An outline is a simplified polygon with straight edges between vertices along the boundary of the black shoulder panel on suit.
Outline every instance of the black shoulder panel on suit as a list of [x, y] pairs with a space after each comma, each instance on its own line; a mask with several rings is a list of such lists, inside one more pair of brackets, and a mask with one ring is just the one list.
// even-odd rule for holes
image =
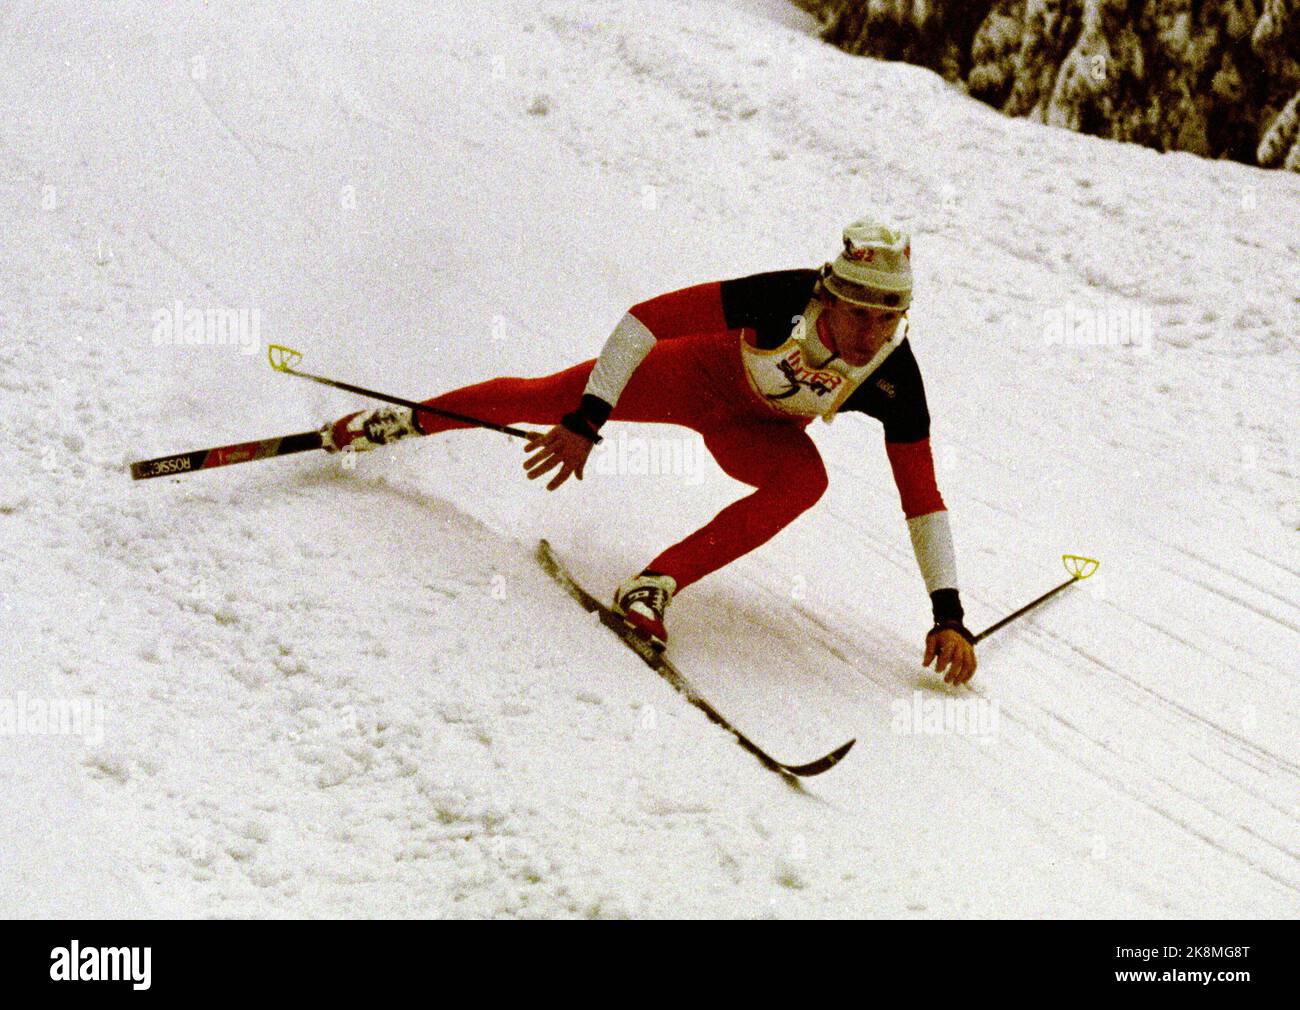
[[788, 338], [795, 321], [807, 306], [818, 278], [818, 270], [799, 269], [764, 273], [721, 282], [723, 311], [728, 329], [751, 328], [756, 331], [759, 347], [767, 349], [778, 346]]
[[913, 442], [929, 437], [930, 420], [922, 378], [908, 339], [904, 340], [886, 360], [849, 398], [840, 411], [862, 411], [882, 421], [886, 440], [892, 442]]

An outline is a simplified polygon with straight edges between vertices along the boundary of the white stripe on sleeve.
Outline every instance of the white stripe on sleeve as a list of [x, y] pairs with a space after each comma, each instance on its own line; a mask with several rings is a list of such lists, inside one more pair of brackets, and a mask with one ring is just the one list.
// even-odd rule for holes
[[630, 377], [656, 343], [655, 335], [638, 319], [630, 313], [626, 313], [616, 326], [607, 340], [596, 362], [584, 392], [596, 396], [612, 406], [616, 404]]
[[943, 588], [958, 588], [955, 555], [947, 511], [940, 510], [907, 520], [917, 562], [925, 582], [928, 594]]

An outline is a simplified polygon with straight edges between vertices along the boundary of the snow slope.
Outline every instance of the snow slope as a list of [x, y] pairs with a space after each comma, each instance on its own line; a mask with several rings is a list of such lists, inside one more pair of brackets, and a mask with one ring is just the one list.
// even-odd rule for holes
[[[101, 732], [3, 734], [0, 911], [7, 915], [365, 916], [1286, 916], [1300, 909], [1298, 707], [1292, 658], [1300, 644], [1296, 407], [1300, 399], [1300, 179], [1116, 144], [1002, 118], [919, 68], [852, 58], [827, 47], [768, 3], [590, 2], [311, 4], [311, 14], [262, 3], [62, 5], [15, 0], [0, 11], [0, 426], [0, 557], [6, 642], [0, 696], [101, 706]], [[860, 742], [843, 765], [796, 792], [765, 771], [582, 614], [532, 563], [531, 546], [545, 534], [592, 589], [608, 588], [741, 493], [679, 428], [625, 426], [588, 480], [550, 495], [521, 478], [519, 444], [488, 432], [453, 433], [356, 462], [307, 455], [133, 486], [127, 460], [312, 427], [363, 402], [272, 373], [250, 343], [158, 344], [156, 325], [175, 306], [257, 310], [257, 341], [295, 345], [311, 370], [419, 397], [497, 374], [541, 374], [593, 355], [629, 303], [699, 280], [822, 262], [845, 222], [870, 205], [902, 212], [914, 228], [918, 290], [910, 332], [930, 393], [940, 484], [952, 514], [969, 623], [979, 629], [1062, 579], [1062, 550], [1101, 557], [1100, 573], [983, 645], [973, 688], [952, 692], [918, 664], [928, 613], [875, 421], [855, 416], [812, 429], [833, 477], [824, 501], [770, 544], [684, 594], [673, 607], [674, 655], [716, 705], [784, 760], [806, 760], [854, 734]], [[1118, 308], [1150, 325], [1136, 342], [1096, 345], [1052, 330], [1065, 314]], [[982, 733], [920, 732], [897, 714], [940, 702], [995, 718]], [[647, 448], [687, 454], [675, 474], [636, 472]]]

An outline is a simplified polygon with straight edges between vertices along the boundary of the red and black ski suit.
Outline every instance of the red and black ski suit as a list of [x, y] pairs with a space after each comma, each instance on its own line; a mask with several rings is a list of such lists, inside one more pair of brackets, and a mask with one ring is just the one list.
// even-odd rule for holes
[[[551, 426], [575, 410], [597, 430], [606, 420], [676, 424], [698, 432], [723, 472], [755, 490], [720, 511], [709, 523], [659, 554], [646, 567], [676, 579], [678, 591], [766, 542], [819, 499], [827, 487], [826, 469], [806, 429], [812, 418], [785, 414], [767, 402], [747, 379], [740, 340], [765, 350], [782, 345], [811, 299], [818, 274], [813, 270], [790, 270], [704, 284], [665, 294], [634, 306], [629, 312], [657, 339], [631, 375], [614, 406], [585, 392], [596, 358], [541, 378], [501, 377], [459, 389], [426, 401], [431, 406], [503, 424], [526, 423]], [[945, 510], [936, 483], [929, 441], [930, 420], [921, 375], [906, 338], [839, 408], [864, 413], [882, 421], [887, 451], [906, 518], [910, 519]], [[962, 617], [955, 585], [931, 593], [936, 620]], [[426, 434], [464, 427], [463, 423], [422, 414], [416, 420]]]

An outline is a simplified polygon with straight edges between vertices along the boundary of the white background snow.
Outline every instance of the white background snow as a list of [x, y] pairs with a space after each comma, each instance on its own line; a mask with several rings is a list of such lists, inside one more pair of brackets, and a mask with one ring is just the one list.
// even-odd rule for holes
[[[549, 0], [515, 3], [50, 3], [13, 0], [0, 11], [0, 610], [0, 697], [101, 706], [83, 734], [0, 734], [0, 914], [199, 916], [1284, 916], [1300, 909], [1296, 661], [1300, 645], [1296, 408], [1300, 400], [1300, 178], [1092, 139], [1002, 117], [917, 68], [850, 57], [818, 42], [805, 18], [777, 3]], [[770, 544], [684, 593], [671, 610], [675, 657], [707, 697], [783, 760], [806, 760], [855, 735], [848, 760], [798, 793], [767, 772], [582, 613], [534, 564], [532, 546], [544, 535], [601, 594], [744, 491], [708, 462], [689, 474], [593, 473], [551, 495], [522, 478], [520, 444], [489, 432], [450, 433], [343, 464], [318, 453], [133, 484], [126, 461], [311, 428], [366, 402], [271, 372], [259, 349], [155, 344], [155, 316], [175, 306], [258, 310], [261, 341], [297, 346], [308, 369], [418, 398], [498, 374], [541, 375], [595, 355], [616, 319], [635, 301], [694, 282], [823, 262], [845, 223], [872, 206], [900, 214], [913, 230], [917, 291], [910, 336], [929, 388], [939, 483], [951, 512], [969, 624], [978, 630], [1064, 578], [1062, 551], [1100, 557], [1099, 574], [986, 642], [972, 688], [951, 691], [919, 663], [929, 612], [875, 421], [858, 415], [811, 428], [832, 473], [825, 499]], [[994, 733], [902, 733], [895, 710], [950, 698], [998, 708]], [[1119, 307], [1148, 313], [1149, 339], [1099, 345], [1051, 331], [1053, 319]], [[623, 426], [636, 445], [699, 447], [684, 429]]]

